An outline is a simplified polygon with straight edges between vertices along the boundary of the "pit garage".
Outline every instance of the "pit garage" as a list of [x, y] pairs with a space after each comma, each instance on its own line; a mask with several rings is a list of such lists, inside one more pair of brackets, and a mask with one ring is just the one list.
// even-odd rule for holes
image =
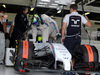
[[[65, 73], [70, 72], [74, 73], [74, 75], [99, 75], [100, 73], [100, 48], [100, 4], [100, 0], [0, 0], [0, 7], [2, 7], [2, 6], [6, 9], [5, 14], [0, 14], [0, 23], [2, 19], [1, 17], [5, 15], [7, 15], [6, 22], [6, 26], [7, 36], [6, 34], [7, 38], [5, 38], [4, 39], [4, 34], [0, 33], [0, 59], [0, 75], [40, 75], [38, 74], [45, 75], [68, 75]], [[82, 25], [81, 28], [81, 46], [77, 48], [77, 49], [76, 53], [72, 53], [65, 47], [61, 41], [62, 32], [61, 34], [63, 23], [64, 17], [65, 15], [70, 13], [70, 9], [69, 9], [71, 4], [77, 4], [78, 8], [77, 10], [79, 14], [84, 15], [85, 15], [89, 18], [91, 23], [91, 27], [89, 27]], [[34, 39], [32, 38], [33, 34], [32, 28], [30, 28], [33, 21], [34, 20], [35, 20], [33, 16], [37, 17], [38, 16], [33, 14], [46, 14], [46, 15], [42, 15], [43, 17], [43, 23], [44, 21], [44, 16], [47, 18], [47, 23], [44, 23], [48, 25], [48, 21], [55, 26], [57, 24], [58, 29], [57, 29], [54, 27], [56, 30], [56, 32], [59, 31], [59, 35], [57, 38], [57, 39], [49, 37], [49, 41], [45, 43], [41, 43], [43, 42], [43, 38], [41, 32], [41, 30], [37, 28], [37, 34], [36, 41], [38, 42], [34, 42]], [[15, 48], [11, 47], [9, 47], [12, 34], [11, 36], [11, 33], [15, 30], [11, 29], [14, 28], [15, 18], [16, 14], [24, 7], [28, 7], [29, 9], [27, 16], [29, 28], [27, 30], [24, 35], [25, 39], [26, 40], [21, 40], [19, 43], [16, 39], [16, 44]], [[74, 55], [74, 56], [78, 61], [75, 65], [74, 70], [72, 67], [72, 55]], [[56, 34], [51, 34], [54, 35]], [[0, 10], [1, 12], [1, 8]]]

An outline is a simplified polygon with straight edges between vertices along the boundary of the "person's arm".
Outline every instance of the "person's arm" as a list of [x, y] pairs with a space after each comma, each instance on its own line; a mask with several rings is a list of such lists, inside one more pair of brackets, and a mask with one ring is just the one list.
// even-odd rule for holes
[[0, 15], [0, 23], [2, 19], [2, 18]]
[[88, 20], [87, 21], [85, 24], [86, 26], [91, 27], [91, 23], [88, 17], [86, 16], [84, 17]]
[[8, 33], [7, 32], [6, 22], [1, 23], [3, 24], [4, 33]]
[[65, 31], [67, 23], [63, 22], [62, 31], [62, 37], [61, 41], [64, 42], [65, 36]]
[[9, 32], [10, 37], [13, 31], [14, 25], [11, 25]]
[[3, 18], [4, 14], [0, 13], [0, 23]]
[[13, 21], [10, 27], [9, 32], [10, 37], [11, 36], [13, 31], [14, 25], [15, 27], [15, 22]]

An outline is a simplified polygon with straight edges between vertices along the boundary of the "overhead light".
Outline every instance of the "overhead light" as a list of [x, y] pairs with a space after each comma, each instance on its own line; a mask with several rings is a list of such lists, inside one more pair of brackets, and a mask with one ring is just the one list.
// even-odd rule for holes
[[36, 5], [40, 7], [45, 7], [45, 5]]
[[59, 1], [55, 1], [55, 3], [59, 3]]
[[75, 2], [70, 3], [73, 4], [75, 4]]
[[86, 15], [91, 14], [89, 13], [91, 12], [87, 12], [87, 13], [84, 14]]
[[34, 9], [35, 8], [31, 8], [30, 11], [33, 11]]
[[6, 5], [1, 5], [5, 8], [6, 8]]
[[53, 4], [51, 5], [57, 6], [59, 4]]
[[54, 8], [58, 7], [56, 6], [50, 6], [48, 7]]
[[50, 0], [40, 0], [46, 2], [50, 2]]
[[81, 15], [87, 15], [91, 13], [89, 12], [87, 12]]
[[60, 10], [56, 13], [61, 13], [61, 10]]
[[43, 4], [47, 5], [47, 3], [38, 2], [40, 3], [38, 4]]

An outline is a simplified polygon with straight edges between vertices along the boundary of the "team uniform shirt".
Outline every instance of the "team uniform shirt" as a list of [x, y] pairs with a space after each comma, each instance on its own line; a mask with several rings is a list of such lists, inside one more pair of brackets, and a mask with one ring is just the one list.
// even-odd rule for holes
[[[3, 22], [6, 22], [6, 19], [2, 19], [0, 22], [0, 31], [4, 32], [3, 28], [3, 24], [2, 26]], [[1, 14], [3, 13], [0, 13]], [[2, 16], [3, 16], [4, 15], [2, 15]]]
[[73, 12], [70, 14], [66, 15], [63, 21], [65, 23], [67, 23], [66, 34], [65, 35], [64, 46], [70, 51], [74, 51], [76, 47], [80, 46], [81, 44], [81, 27], [82, 23], [85, 24], [87, 23], [87, 21], [85, 17], [79, 14], [77, 13], [79, 12]]
[[1, 23], [1, 18], [5, 15], [2, 13], [0, 13], [0, 21]]
[[66, 30], [67, 28], [66, 32], [66, 36], [70, 36], [68, 37], [72, 36], [77, 35], [75, 34], [81, 35], [81, 26], [82, 24], [86, 24], [87, 22], [86, 18], [78, 13], [79, 12], [73, 12], [70, 14], [66, 15], [63, 21], [65, 23], [67, 23], [67, 27]]

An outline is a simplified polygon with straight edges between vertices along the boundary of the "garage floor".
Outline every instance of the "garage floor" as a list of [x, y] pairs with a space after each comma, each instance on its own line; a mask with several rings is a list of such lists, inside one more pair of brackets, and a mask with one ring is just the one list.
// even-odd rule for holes
[[7, 67], [3, 65], [0, 65], [0, 75], [62, 75], [59, 73], [53, 73], [41, 72], [35, 72], [23, 73], [16, 72], [13, 68], [14, 67]]
[[[43, 72], [37, 71], [39, 72], [32, 71], [28, 73], [20, 73], [16, 71], [15, 71], [13, 67], [7, 67], [3, 65], [0, 65], [0, 75], [63, 75], [61, 73], [53, 72]], [[90, 74], [93, 75], [95, 75], [95, 73]], [[77, 73], [76, 75], [78, 75]]]

